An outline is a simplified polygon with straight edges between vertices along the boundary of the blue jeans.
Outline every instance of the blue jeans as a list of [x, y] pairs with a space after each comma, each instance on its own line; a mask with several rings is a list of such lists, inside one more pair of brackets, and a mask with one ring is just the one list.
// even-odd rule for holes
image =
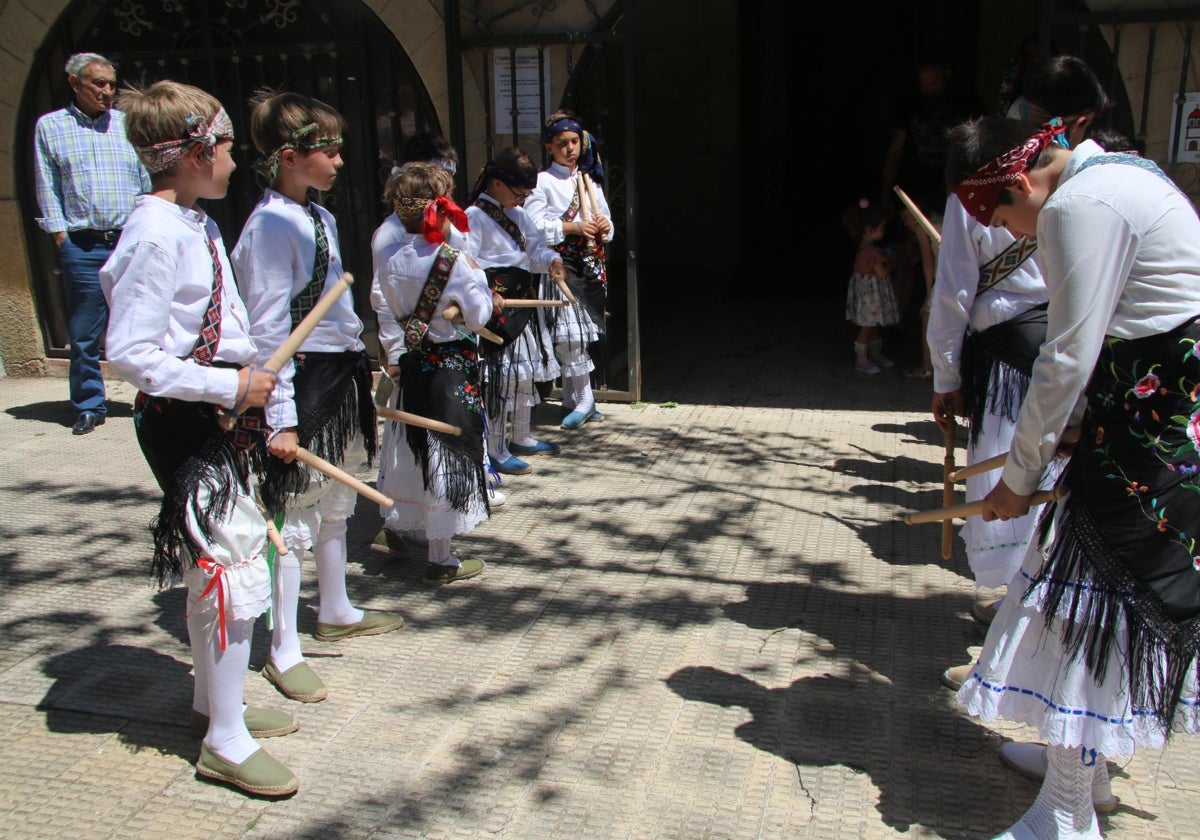
[[100, 345], [107, 326], [108, 307], [99, 283], [98, 273], [112, 252], [113, 245], [96, 240], [84, 234], [68, 234], [60, 249], [71, 350], [69, 372], [70, 398], [76, 413], [91, 412], [102, 416], [106, 414], [105, 389], [100, 366]]

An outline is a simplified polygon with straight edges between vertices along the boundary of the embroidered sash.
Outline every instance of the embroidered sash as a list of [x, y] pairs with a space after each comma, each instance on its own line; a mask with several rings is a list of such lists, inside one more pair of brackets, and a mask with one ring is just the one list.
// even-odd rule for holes
[[411, 351], [420, 347], [427, 332], [437, 306], [449, 280], [451, 272], [460, 252], [443, 243], [440, 247], [429, 275], [421, 291], [415, 311], [411, 315], [397, 320], [404, 332], [406, 349]]
[[1036, 251], [1037, 241], [1035, 237], [1019, 237], [999, 254], [980, 267], [980, 278], [977, 293], [981, 294], [994, 287], [1014, 273]]
[[499, 226], [504, 230], [522, 252], [526, 249], [526, 238], [514, 221], [496, 204], [481, 197], [476, 202], [474, 206], [480, 209]]

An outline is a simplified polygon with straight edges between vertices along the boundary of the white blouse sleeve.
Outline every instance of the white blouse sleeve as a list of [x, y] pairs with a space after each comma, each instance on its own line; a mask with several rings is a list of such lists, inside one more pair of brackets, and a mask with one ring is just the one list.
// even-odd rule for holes
[[1080, 414], [1079, 404], [1134, 263], [1138, 239], [1129, 223], [1115, 208], [1087, 196], [1069, 196], [1042, 210], [1038, 224], [1038, 236], [1049, 294], [1047, 337], [1034, 364], [1030, 387], [1019, 416], [1003, 480], [1017, 494], [1034, 492], [1068, 422]]
[[958, 199], [952, 196], [947, 202], [930, 309], [926, 338], [934, 371], [934, 392], [947, 393], [961, 388], [961, 350], [979, 280], [979, 251], [967, 220], [967, 215]]

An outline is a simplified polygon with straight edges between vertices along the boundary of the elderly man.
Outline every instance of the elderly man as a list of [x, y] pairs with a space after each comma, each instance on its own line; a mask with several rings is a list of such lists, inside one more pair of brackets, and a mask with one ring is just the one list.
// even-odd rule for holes
[[150, 191], [150, 180], [125, 136], [124, 115], [111, 109], [116, 89], [115, 69], [109, 60], [94, 53], [71, 55], [65, 66], [74, 101], [65, 108], [44, 115], [37, 121], [35, 150], [37, 195], [42, 214], [37, 223], [54, 237], [60, 252], [71, 348], [70, 367], [70, 398], [78, 417], [72, 432], [81, 436], [106, 422], [105, 389], [100, 367], [100, 342], [106, 328], [108, 309], [98, 281], [98, 272], [111, 253], [137, 194]]

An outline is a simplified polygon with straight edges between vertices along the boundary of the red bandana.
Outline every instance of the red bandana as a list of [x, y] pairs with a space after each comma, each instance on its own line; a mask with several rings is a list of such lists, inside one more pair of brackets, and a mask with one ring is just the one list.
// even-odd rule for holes
[[467, 215], [458, 205], [443, 195], [429, 202], [424, 211], [422, 227], [422, 234], [429, 243], [438, 244], [445, 242], [445, 238], [439, 218], [439, 211], [444, 212], [450, 219], [452, 225], [461, 232], [467, 232], [469, 228]]
[[955, 187], [954, 192], [968, 213], [982, 224], [989, 225], [1000, 195], [1023, 174], [1028, 171], [1031, 164], [1042, 151], [1064, 132], [1065, 126], [1048, 124], [1023, 144], [986, 164]]

